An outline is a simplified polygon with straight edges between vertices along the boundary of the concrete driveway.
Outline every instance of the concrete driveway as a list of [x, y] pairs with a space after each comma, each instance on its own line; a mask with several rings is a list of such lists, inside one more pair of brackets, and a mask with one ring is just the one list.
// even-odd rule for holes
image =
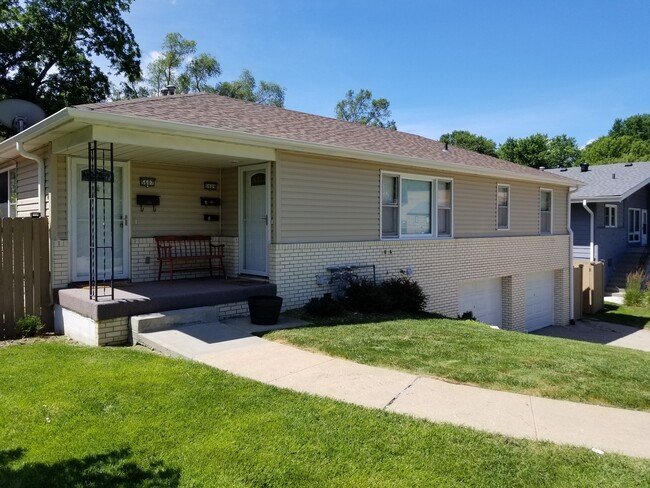
[[650, 352], [650, 330], [637, 328], [623, 325], [605, 322], [589, 320], [578, 320], [575, 325], [563, 326], [552, 326], [537, 330], [534, 334], [582, 341], [601, 344], [604, 344]]

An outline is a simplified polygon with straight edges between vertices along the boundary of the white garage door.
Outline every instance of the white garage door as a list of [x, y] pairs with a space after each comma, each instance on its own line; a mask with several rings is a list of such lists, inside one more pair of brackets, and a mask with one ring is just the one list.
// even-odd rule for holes
[[502, 282], [501, 278], [492, 278], [488, 279], [467, 281], [461, 283], [459, 293], [459, 316], [465, 312], [472, 311], [474, 315], [479, 321], [492, 325], [502, 326]]
[[525, 325], [526, 331], [533, 331], [553, 324], [554, 312], [554, 274], [552, 270], [547, 272], [529, 273], [526, 278], [526, 318]]

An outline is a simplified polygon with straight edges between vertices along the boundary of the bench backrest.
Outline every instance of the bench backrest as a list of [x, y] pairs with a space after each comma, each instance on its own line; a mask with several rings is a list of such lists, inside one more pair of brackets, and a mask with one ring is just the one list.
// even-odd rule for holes
[[207, 256], [216, 255], [211, 244], [211, 240], [210, 236], [194, 235], [189, 236], [155, 236], [159, 258], [202, 256]]

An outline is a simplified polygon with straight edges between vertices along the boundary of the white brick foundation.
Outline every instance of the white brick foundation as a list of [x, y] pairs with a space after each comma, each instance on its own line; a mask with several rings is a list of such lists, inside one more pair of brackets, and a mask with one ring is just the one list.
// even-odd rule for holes
[[269, 261], [270, 281], [278, 286], [278, 295], [284, 297], [284, 309], [299, 307], [311, 298], [335, 291], [329, 283], [331, 274], [326, 270], [328, 266], [343, 264], [375, 264], [378, 281], [412, 270], [414, 279], [420, 284], [428, 298], [427, 310], [455, 317], [458, 313], [458, 294], [461, 281], [495, 277], [503, 277], [503, 326], [510, 329], [524, 330], [525, 314], [525, 274], [547, 270], [555, 270], [555, 324], [563, 325], [569, 322], [569, 236], [528, 236], [524, 237], [386, 241], [339, 243], [271, 244]]

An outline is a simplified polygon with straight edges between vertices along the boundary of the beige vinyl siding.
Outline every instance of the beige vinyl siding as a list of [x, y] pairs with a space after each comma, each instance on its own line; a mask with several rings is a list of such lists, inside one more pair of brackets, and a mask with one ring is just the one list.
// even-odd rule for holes
[[[277, 243], [351, 241], [379, 239], [379, 188], [381, 171], [392, 172], [403, 175], [418, 175], [453, 179], [453, 229], [455, 238], [539, 235], [539, 184], [506, 179], [497, 179], [449, 172], [397, 166], [350, 160], [329, 159], [292, 153], [280, 153], [278, 157], [279, 219]], [[496, 230], [496, 184], [510, 184], [511, 213], [509, 230]], [[566, 234], [566, 188], [543, 185], [553, 191], [553, 234]]]
[[[204, 214], [221, 214], [221, 207], [209, 207], [200, 205], [200, 197], [221, 197], [220, 170], [211, 168], [131, 163], [131, 237], [136, 238], [149, 237], [166, 234], [179, 235], [188, 234], [219, 235], [221, 231], [221, 221], [215, 222], [204, 221]], [[150, 207], [141, 208], [136, 203], [136, 194], [155, 195], [160, 196], [160, 204], [155, 211]], [[145, 188], [140, 186], [139, 181], [140, 176], [156, 177], [155, 188]], [[219, 191], [204, 191], [204, 181], [215, 181], [219, 183]]]
[[17, 163], [16, 170], [17, 198], [17, 217], [30, 217], [30, 212], [36, 212], [39, 210], [38, 193], [38, 168], [36, 162], [29, 160], [21, 160]]
[[221, 235], [229, 237], [238, 237], [238, 208], [239, 204], [238, 199], [239, 186], [238, 181], [238, 167], [229, 167], [221, 170], [221, 188], [222, 198]]
[[278, 158], [277, 167], [278, 181], [277, 210], [279, 214], [278, 227], [276, 234], [278, 242], [288, 243], [295, 242], [322, 242], [357, 241], [377, 239], [379, 232], [379, 190], [380, 174], [378, 168], [372, 165], [290, 154], [285, 154]]

